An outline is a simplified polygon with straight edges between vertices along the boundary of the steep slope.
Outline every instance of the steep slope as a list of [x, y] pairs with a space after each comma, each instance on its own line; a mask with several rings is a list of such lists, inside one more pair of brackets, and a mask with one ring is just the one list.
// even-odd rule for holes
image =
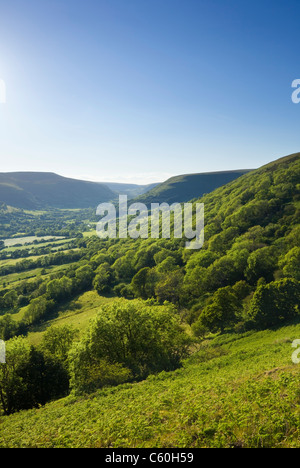
[[186, 202], [199, 197], [206, 193], [210, 193], [217, 188], [226, 184], [250, 171], [248, 170], [236, 170], [232, 171], [226, 171], [205, 173], [181, 175], [173, 177], [155, 187], [151, 190], [136, 198], [135, 201], [143, 203], [149, 206], [152, 203], [160, 203], [165, 202], [170, 204], [176, 202]]
[[115, 198], [116, 194], [108, 187], [103, 184], [99, 183], [77, 180], [60, 176], [53, 173], [29, 172], [17, 172], [13, 173], [0, 173], [0, 201], [14, 207], [28, 209], [61, 208], [83, 208], [96, 206], [100, 203], [108, 201]]
[[202, 349], [188, 360], [182, 368], [173, 372], [157, 374], [139, 383], [121, 385], [114, 388], [105, 388], [89, 396], [77, 397], [71, 396], [49, 403], [44, 407], [20, 412], [7, 417], [0, 417], [1, 430], [0, 448], [103, 448], [103, 459], [112, 449], [125, 448], [180, 448], [296, 448], [300, 446], [299, 411], [299, 367], [291, 362], [292, 347], [291, 343], [300, 336], [300, 324], [277, 330], [218, 338], [202, 345]]

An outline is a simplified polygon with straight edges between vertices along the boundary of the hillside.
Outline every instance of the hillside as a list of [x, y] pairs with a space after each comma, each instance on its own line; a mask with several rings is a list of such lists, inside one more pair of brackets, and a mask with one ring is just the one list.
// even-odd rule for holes
[[100, 203], [112, 200], [116, 195], [113, 191], [103, 184], [66, 178], [53, 173], [29, 172], [17, 172], [13, 173], [0, 173], [0, 201], [8, 205], [23, 209], [74, 208], [81, 208], [96, 207]]
[[118, 387], [103, 389], [90, 395], [79, 397], [70, 396], [48, 404], [43, 408], [24, 411], [1, 419], [0, 448], [129, 448], [149, 447], [172, 448], [299, 448], [299, 365], [293, 364], [291, 357], [293, 350], [291, 343], [300, 336], [300, 324], [283, 327], [275, 331], [258, 332], [241, 335], [228, 335], [203, 342], [200, 349], [176, 371], [149, 377], [141, 383], [123, 384]]
[[210, 193], [217, 188], [224, 185], [248, 172], [248, 170], [236, 170], [232, 171], [225, 171], [205, 173], [180, 175], [173, 177], [162, 183], [157, 185], [152, 189], [136, 198], [134, 201], [144, 203], [148, 206], [152, 203], [160, 203], [165, 202], [171, 204], [175, 202], [187, 202], [195, 198], [198, 198], [202, 196], [206, 193]]
[[246, 170], [230, 171], [201, 174], [180, 175], [172, 178], [160, 184], [155, 183], [147, 185], [128, 184], [124, 183], [92, 182], [68, 178], [52, 173], [28, 172], [0, 173], [0, 202], [16, 208], [35, 210], [56, 208], [65, 209], [95, 208], [100, 203], [117, 200], [119, 194], [125, 194], [130, 199], [148, 204], [152, 202], [185, 202], [209, 192], [244, 174]]
[[[53, 447], [299, 447], [299, 370], [291, 358], [293, 340], [300, 338], [300, 153], [284, 157], [245, 174], [199, 199], [205, 206], [205, 240], [202, 250], [186, 250], [184, 239], [100, 239], [96, 236], [82, 236], [66, 246], [64, 252], [41, 254], [37, 244], [30, 253], [36, 256], [17, 262], [5, 257], [5, 264], [0, 265], [0, 311], [0, 338], [7, 341], [8, 372], [0, 371], [0, 386], [2, 411], [0, 446]], [[39, 365], [43, 373], [31, 372]], [[0, 254], [9, 255], [5, 247]]]

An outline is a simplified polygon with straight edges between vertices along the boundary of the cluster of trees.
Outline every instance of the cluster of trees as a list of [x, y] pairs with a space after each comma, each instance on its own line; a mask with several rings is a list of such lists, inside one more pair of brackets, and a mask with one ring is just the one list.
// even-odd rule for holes
[[[0, 339], [6, 340], [14, 336], [24, 334], [29, 330], [30, 326], [38, 324], [50, 318], [60, 305], [86, 290], [92, 288], [92, 283], [94, 275], [93, 271], [90, 265], [86, 264], [78, 266], [76, 264], [65, 273], [58, 273], [44, 279], [40, 278], [33, 282], [28, 282], [24, 281], [16, 290], [8, 290], [0, 299], [0, 304], [2, 304], [2, 310], [9, 309], [0, 319]], [[13, 315], [20, 307], [25, 307], [22, 319], [18, 321], [14, 320]]]
[[24, 337], [14, 337], [6, 343], [6, 363], [0, 366], [0, 406], [5, 414], [42, 405], [49, 401], [66, 395], [71, 391], [76, 394], [91, 392], [104, 386], [139, 380], [151, 374], [164, 370], [173, 370], [180, 366], [183, 358], [187, 357], [191, 340], [182, 327], [178, 317], [170, 305], [162, 306], [147, 304], [139, 300], [127, 301], [121, 299], [100, 309], [96, 317], [85, 334], [79, 340], [78, 332], [69, 326], [53, 327], [46, 331], [39, 346], [30, 346]]
[[182, 359], [188, 355], [191, 340], [182, 327], [178, 316], [171, 305], [160, 306], [146, 303], [140, 300], [128, 301], [120, 299], [112, 304], [102, 307], [83, 339], [74, 346], [70, 353], [71, 375], [71, 387], [78, 393], [94, 390], [108, 384], [116, 384], [124, 381], [142, 379], [153, 373], [159, 372], [163, 370], [173, 370], [180, 366]]
[[59, 251], [61, 252], [54, 253], [35, 259], [25, 259], [12, 265], [5, 265], [0, 268], [0, 276], [5, 276], [13, 273], [17, 273], [34, 269], [39, 268], [45, 268], [51, 265], [62, 265], [80, 260], [82, 253], [78, 251], [71, 250], [67, 252]]
[[[94, 288], [100, 295], [111, 294], [127, 298], [154, 299], [162, 304], [167, 301], [173, 304], [182, 311], [186, 320], [191, 324], [199, 319], [200, 314], [208, 330], [216, 330], [216, 323], [220, 323], [218, 329], [222, 331], [227, 327], [237, 325], [260, 326], [258, 316], [250, 313], [250, 302], [257, 289], [262, 286], [262, 282], [268, 284], [285, 278], [299, 281], [299, 268], [300, 248], [298, 244], [300, 232], [299, 226], [290, 226], [283, 243], [281, 238], [273, 242], [270, 234], [275, 231], [268, 224], [265, 228], [258, 226], [249, 229], [246, 233], [234, 238], [222, 230], [221, 237], [230, 237], [229, 247], [223, 255], [219, 249], [215, 250], [216, 240], [215, 236], [208, 240], [204, 248], [191, 254], [178, 242], [163, 239], [159, 240], [135, 241], [129, 240], [105, 242], [96, 238], [87, 241], [87, 246], [76, 253], [76, 258], [82, 258], [78, 263], [73, 264], [65, 271], [52, 276], [38, 279], [34, 282], [24, 282], [14, 290], [7, 290], [0, 298], [0, 304], [5, 311], [27, 305], [27, 309], [21, 322], [15, 323], [10, 316], [0, 317], [0, 338], [23, 332], [26, 328], [49, 318], [50, 314], [61, 304], [82, 292]], [[288, 319], [295, 312], [286, 310], [281, 317]], [[230, 312], [228, 318], [223, 310], [226, 306]], [[224, 305], [216, 308], [217, 302]], [[290, 286], [296, 288], [294, 281]]]
[[62, 359], [58, 359], [56, 355], [51, 353], [47, 348], [47, 343], [44, 341], [42, 347], [38, 348], [29, 345], [27, 340], [23, 337], [15, 337], [6, 342], [6, 363], [0, 365], [0, 406], [4, 414], [8, 415], [21, 410], [41, 406], [52, 399], [56, 399], [67, 395], [69, 391], [69, 376], [66, 365]]
[[40, 212], [29, 212], [21, 209], [9, 208], [3, 204], [0, 207], [0, 238], [9, 238], [17, 233], [21, 233], [25, 236], [39, 236], [37, 237], [51, 236], [76, 237], [76, 234], [81, 233], [87, 230], [86, 220], [92, 220], [95, 214], [93, 209], [69, 210], [52, 209]]
[[264, 329], [279, 326], [286, 322], [300, 317], [299, 302], [300, 304], [300, 282], [292, 278], [286, 278], [268, 283], [263, 279], [259, 281], [254, 293], [249, 294], [250, 290], [247, 284], [243, 281], [236, 283], [233, 287], [229, 286], [218, 289], [209, 299], [199, 314], [197, 320], [192, 323], [192, 328], [196, 336], [203, 336], [208, 331], [222, 331], [227, 328], [233, 328], [237, 331], [251, 329]]
[[[35, 241], [29, 246], [25, 248], [16, 248], [11, 251], [3, 250], [0, 253], [0, 260], [10, 259], [27, 258], [31, 256], [40, 256], [47, 255], [52, 253], [52, 249], [56, 249], [57, 251], [61, 251], [73, 249], [77, 248], [77, 241], [78, 240], [74, 239], [60, 245], [54, 242], [52, 243], [47, 240], [47, 245], [39, 246], [32, 246], [37, 242]], [[42, 240], [42, 241], [36, 243], [43, 243], [46, 241]], [[24, 245], [29, 245], [28, 243]], [[0, 248], [1, 251], [1, 245]]]
[[[113, 245], [109, 248], [91, 257], [90, 263], [94, 269], [93, 287], [101, 294], [113, 293], [128, 298], [136, 297], [144, 299], [154, 299], [161, 303], [169, 301], [185, 312], [186, 319], [192, 324], [202, 314], [202, 321], [210, 331], [236, 325], [261, 326], [259, 318], [250, 311], [250, 303], [256, 291], [266, 283], [281, 284], [280, 280], [292, 280], [284, 282], [296, 290], [299, 279], [300, 251], [298, 244], [300, 229], [297, 225], [289, 226], [283, 243], [281, 236], [273, 242], [272, 236], [277, 227], [268, 225], [266, 227], [255, 226], [239, 236], [232, 237], [232, 229], [228, 228], [221, 233], [223, 252], [217, 245], [217, 236], [211, 237], [201, 251], [190, 254], [180, 244], [174, 250], [174, 242], [149, 240], [125, 250], [121, 243]], [[282, 311], [282, 317], [287, 320], [298, 311], [296, 302], [291, 310]], [[229, 239], [226, 246], [225, 238]]]
[[[286, 287], [297, 289], [297, 283], [300, 279], [300, 229], [299, 225], [300, 175], [300, 163], [299, 156], [295, 156], [250, 173], [202, 198], [205, 206], [205, 240], [203, 248], [199, 251], [185, 250], [182, 240], [149, 239], [138, 242], [129, 240], [107, 243], [104, 249], [89, 258], [95, 272], [94, 288], [101, 294], [112, 293], [128, 298], [137, 297], [144, 299], [154, 298], [159, 302], [169, 301], [185, 312], [187, 320], [192, 323], [202, 316], [202, 321], [209, 330], [221, 330], [230, 326], [262, 326], [258, 314], [254, 314], [250, 304], [256, 291], [265, 284], [274, 283], [276, 288], [285, 279], [296, 280], [289, 283], [285, 282]], [[290, 309], [279, 313], [284, 321], [298, 313], [297, 301]], [[229, 310], [227, 319], [225, 309]]]

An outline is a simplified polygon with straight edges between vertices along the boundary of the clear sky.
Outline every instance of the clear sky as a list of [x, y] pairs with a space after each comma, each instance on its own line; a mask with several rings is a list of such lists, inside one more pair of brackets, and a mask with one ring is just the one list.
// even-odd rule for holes
[[299, 46], [300, 42], [300, 0], [8, 0], [0, 0], [0, 78], [6, 83], [6, 104], [0, 104], [0, 171], [50, 171], [66, 176], [90, 180], [147, 183], [166, 180], [170, 175], [245, 168], [255, 168], [284, 155], [300, 151], [300, 106], [291, 102], [292, 81], [300, 78]]

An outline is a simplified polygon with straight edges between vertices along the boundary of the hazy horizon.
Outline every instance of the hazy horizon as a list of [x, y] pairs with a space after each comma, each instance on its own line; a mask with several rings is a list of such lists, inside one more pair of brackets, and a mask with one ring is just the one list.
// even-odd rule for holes
[[[142, 186], [162, 183], [173, 177], [182, 176], [195, 175], [201, 173], [191, 173], [177, 174], [171, 175], [164, 179], [162, 178], [159, 180], [152, 180], [152, 182], [139, 183], [137, 182], [127, 181], [126, 178], [119, 180], [113, 180], [107, 179], [99, 180], [96, 178], [88, 177], [72, 176], [61, 174], [51, 171], [19, 171], [6, 171], [5, 172], [1, 171], [0, 174], [28, 173], [34, 173], [38, 174], [41, 173], [45, 173], [54, 174], [58, 176], [77, 180], [84, 181], [99, 183], [116, 184], [140, 185]], [[237, 168], [232, 170], [218, 171], [207, 171], [200, 174], [204, 174], [214, 174], [230, 172], [235, 172], [251, 170], [255, 170], [257, 168]], [[149, 178], [152, 176], [149, 174]]]

